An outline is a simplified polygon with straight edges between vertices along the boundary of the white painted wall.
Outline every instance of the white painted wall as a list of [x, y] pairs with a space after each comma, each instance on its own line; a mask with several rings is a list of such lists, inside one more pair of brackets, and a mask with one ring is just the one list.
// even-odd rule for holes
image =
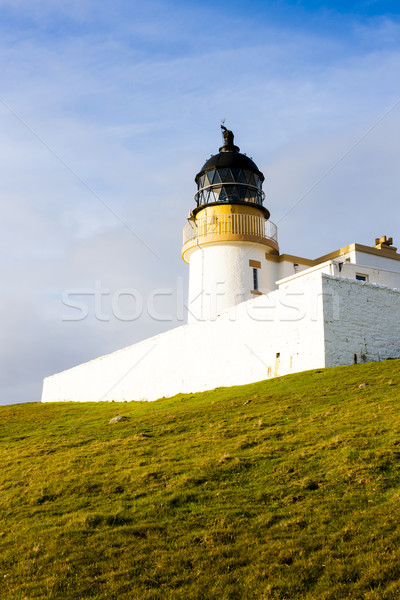
[[297, 264], [291, 261], [281, 260], [276, 266], [276, 272], [275, 281], [277, 281], [289, 277], [295, 276], [299, 273], [303, 271], [308, 270], [308, 266], [301, 264]]
[[[351, 262], [358, 264], [364, 265], [368, 265], [370, 267], [398, 272], [400, 272], [400, 261], [393, 257], [393, 259], [363, 252], [355, 251], [357, 252], [351, 253], [355, 255]], [[397, 254], [393, 253], [395, 255]]]
[[221, 386], [229, 386], [248, 383], [287, 373], [324, 366], [323, 323], [322, 312], [321, 277], [310, 277], [305, 290], [302, 282], [295, 282], [286, 289], [277, 290], [231, 308], [214, 321], [194, 322], [98, 359], [44, 379], [42, 402], [69, 400], [75, 401], [126, 400], [154, 400], [160, 397], [206, 390]]
[[[282, 285], [283, 283], [292, 281], [302, 276], [318, 272], [349, 279], [355, 279], [357, 274], [363, 275], [367, 276], [369, 282], [396, 289], [400, 289], [400, 272], [388, 270], [381, 268], [380, 269], [360, 264], [356, 264], [335, 259], [320, 264], [309, 268], [297, 274], [288, 276], [284, 279], [278, 280], [277, 284]], [[390, 261], [389, 266], [398, 261]]]
[[358, 362], [400, 357], [400, 291], [385, 287], [330, 275], [323, 272], [323, 268], [311, 268], [295, 277], [283, 280], [277, 290], [235, 306], [224, 312], [214, 320], [192, 323], [45, 379], [43, 389], [42, 401], [154, 400], [160, 397], [206, 390], [221, 386], [229, 386], [248, 383], [279, 375], [327, 366], [352, 364], [356, 353]]
[[249, 266], [249, 260], [253, 259], [261, 263], [261, 267], [258, 271], [259, 279], [259, 291], [266, 293], [276, 288], [275, 282], [277, 278], [277, 264], [265, 259], [265, 254], [267, 249], [266, 245], [247, 242], [221, 242], [213, 244], [200, 245], [190, 256], [189, 273], [188, 322], [214, 318], [230, 307], [252, 298], [251, 290], [253, 290], [253, 268]]
[[[389, 270], [381, 268], [376, 268], [362, 264], [343, 263], [340, 271], [337, 264], [334, 265], [333, 274], [350, 279], [355, 279], [357, 274], [366, 275], [369, 282], [393, 288], [400, 289], [400, 271]], [[393, 260], [388, 266], [393, 266]]]
[[278, 288], [278, 283], [287, 278], [296, 278], [299, 273], [320, 271], [329, 274], [352, 278], [359, 272], [368, 274], [370, 282], [400, 289], [400, 261], [355, 250], [345, 253], [339, 258], [325, 262], [313, 267], [309, 267], [286, 260], [276, 262], [265, 258], [266, 247], [261, 244], [241, 242], [225, 242], [220, 243], [201, 245], [191, 254], [189, 272], [188, 322], [213, 319], [230, 307], [252, 298], [253, 282], [253, 273], [249, 263], [250, 258], [261, 263], [259, 274], [259, 289], [264, 295]]
[[357, 357], [357, 362], [368, 361], [375, 361], [400, 357], [400, 291], [364, 282], [322, 275], [322, 288], [324, 296], [324, 318], [325, 360], [326, 366], [353, 364], [355, 353]]

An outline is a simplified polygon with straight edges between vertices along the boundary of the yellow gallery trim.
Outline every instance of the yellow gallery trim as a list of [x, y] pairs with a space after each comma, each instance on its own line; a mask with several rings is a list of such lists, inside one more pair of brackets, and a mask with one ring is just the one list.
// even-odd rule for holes
[[[279, 253], [279, 245], [274, 239], [260, 235], [258, 229], [264, 228], [265, 219], [264, 214], [260, 207], [256, 205], [230, 204], [220, 204], [212, 206], [205, 206], [192, 220], [195, 224], [197, 234], [186, 241], [183, 246], [182, 251], [182, 257], [184, 261], [188, 263], [190, 255], [196, 248], [212, 244], [216, 244], [230, 242], [249, 242], [255, 244], [260, 244], [266, 247], [267, 252]], [[209, 230], [212, 229], [214, 217], [222, 217], [225, 219], [232, 215], [256, 218], [256, 221], [249, 221], [248, 232], [233, 233], [229, 230], [231, 226], [227, 227], [228, 231], [224, 233], [218, 232], [213, 233]], [[207, 222], [211, 218], [211, 227], [208, 228], [207, 235], [201, 235], [203, 227], [202, 223]], [[219, 221], [216, 221], [215, 227], [217, 228]]]
[[242, 234], [217, 234], [215, 235], [199, 236], [185, 243], [182, 249], [182, 257], [185, 262], [189, 263], [188, 259], [193, 250], [200, 247], [212, 244], [241, 241], [242, 242], [249, 242], [255, 244], [260, 244], [268, 248], [267, 252], [272, 252], [278, 254], [279, 248], [278, 243], [269, 238], [262, 238], [256, 235]]
[[330, 253], [322, 256], [316, 259], [308, 259], [288, 254], [275, 255], [266, 252], [265, 259], [275, 262], [290, 262], [308, 266], [315, 266], [324, 262], [338, 258], [353, 251], [365, 253], [392, 259], [400, 261], [400, 254], [393, 252], [393, 250], [379, 249], [355, 243], [354, 243]]
[[264, 213], [257, 205], [231, 204], [219, 204], [217, 205], [205, 206], [201, 211], [196, 214], [195, 220], [204, 218], [206, 216], [219, 215], [242, 214], [256, 214], [262, 216], [265, 220]]
[[266, 253], [265, 258], [274, 262], [291, 262], [300, 264], [308, 266], [314, 266], [315, 262], [314, 260], [304, 258], [292, 255], [286, 254], [277, 255]]

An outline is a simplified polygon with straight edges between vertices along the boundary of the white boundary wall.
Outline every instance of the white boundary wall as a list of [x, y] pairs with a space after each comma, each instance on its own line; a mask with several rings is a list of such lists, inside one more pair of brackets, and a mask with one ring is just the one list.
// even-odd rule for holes
[[400, 357], [400, 291], [368, 283], [336, 277], [312, 269], [280, 284], [279, 289], [233, 307], [214, 320], [191, 323], [55, 375], [44, 380], [42, 401], [154, 400], [161, 397], [212, 389], [216, 387], [245, 384], [284, 374], [328, 366], [352, 364], [356, 353], [358, 362]]
[[369, 361], [376, 361], [400, 357], [400, 290], [365, 282], [323, 275], [324, 314], [325, 360], [326, 366], [353, 364], [355, 355], [357, 362]]
[[47, 378], [44, 381], [42, 401], [154, 400], [161, 397], [253, 382], [286, 373], [324, 366], [323, 328], [321, 290], [321, 279], [314, 276], [308, 280], [305, 294], [303, 287], [304, 283], [291, 282], [290, 289], [277, 290], [231, 308], [213, 321], [194, 322]]

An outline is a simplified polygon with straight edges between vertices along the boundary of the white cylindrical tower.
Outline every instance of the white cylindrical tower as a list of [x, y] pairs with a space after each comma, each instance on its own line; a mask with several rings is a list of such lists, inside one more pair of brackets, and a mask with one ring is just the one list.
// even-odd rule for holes
[[275, 289], [275, 263], [266, 260], [266, 254], [279, 254], [276, 226], [269, 220], [269, 212], [263, 204], [264, 198], [262, 187], [264, 176], [250, 158], [240, 152], [233, 142], [233, 133], [222, 126], [224, 142], [218, 153], [207, 161], [195, 178], [198, 190], [195, 196], [197, 206], [191, 213], [184, 231], [182, 257], [190, 265], [189, 277], [188, 322], [214, 318], [227, 308]]

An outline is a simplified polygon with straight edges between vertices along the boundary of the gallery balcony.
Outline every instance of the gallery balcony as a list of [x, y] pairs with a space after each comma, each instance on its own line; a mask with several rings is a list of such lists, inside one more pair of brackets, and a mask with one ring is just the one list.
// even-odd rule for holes
[[235, 241], [248, 242], [265, 245], [268, 252], [279, 253], [279, 249], [277, 235], [277, 225], [261, 216], [249, 214], [210, 214], [203, 216], [198, 215], [195, 219], [190, 220], [183, 230], [183, 244], [182, 255], [185, 261], [185, 254], [198, 246], [213, 243], [230, 242]]

